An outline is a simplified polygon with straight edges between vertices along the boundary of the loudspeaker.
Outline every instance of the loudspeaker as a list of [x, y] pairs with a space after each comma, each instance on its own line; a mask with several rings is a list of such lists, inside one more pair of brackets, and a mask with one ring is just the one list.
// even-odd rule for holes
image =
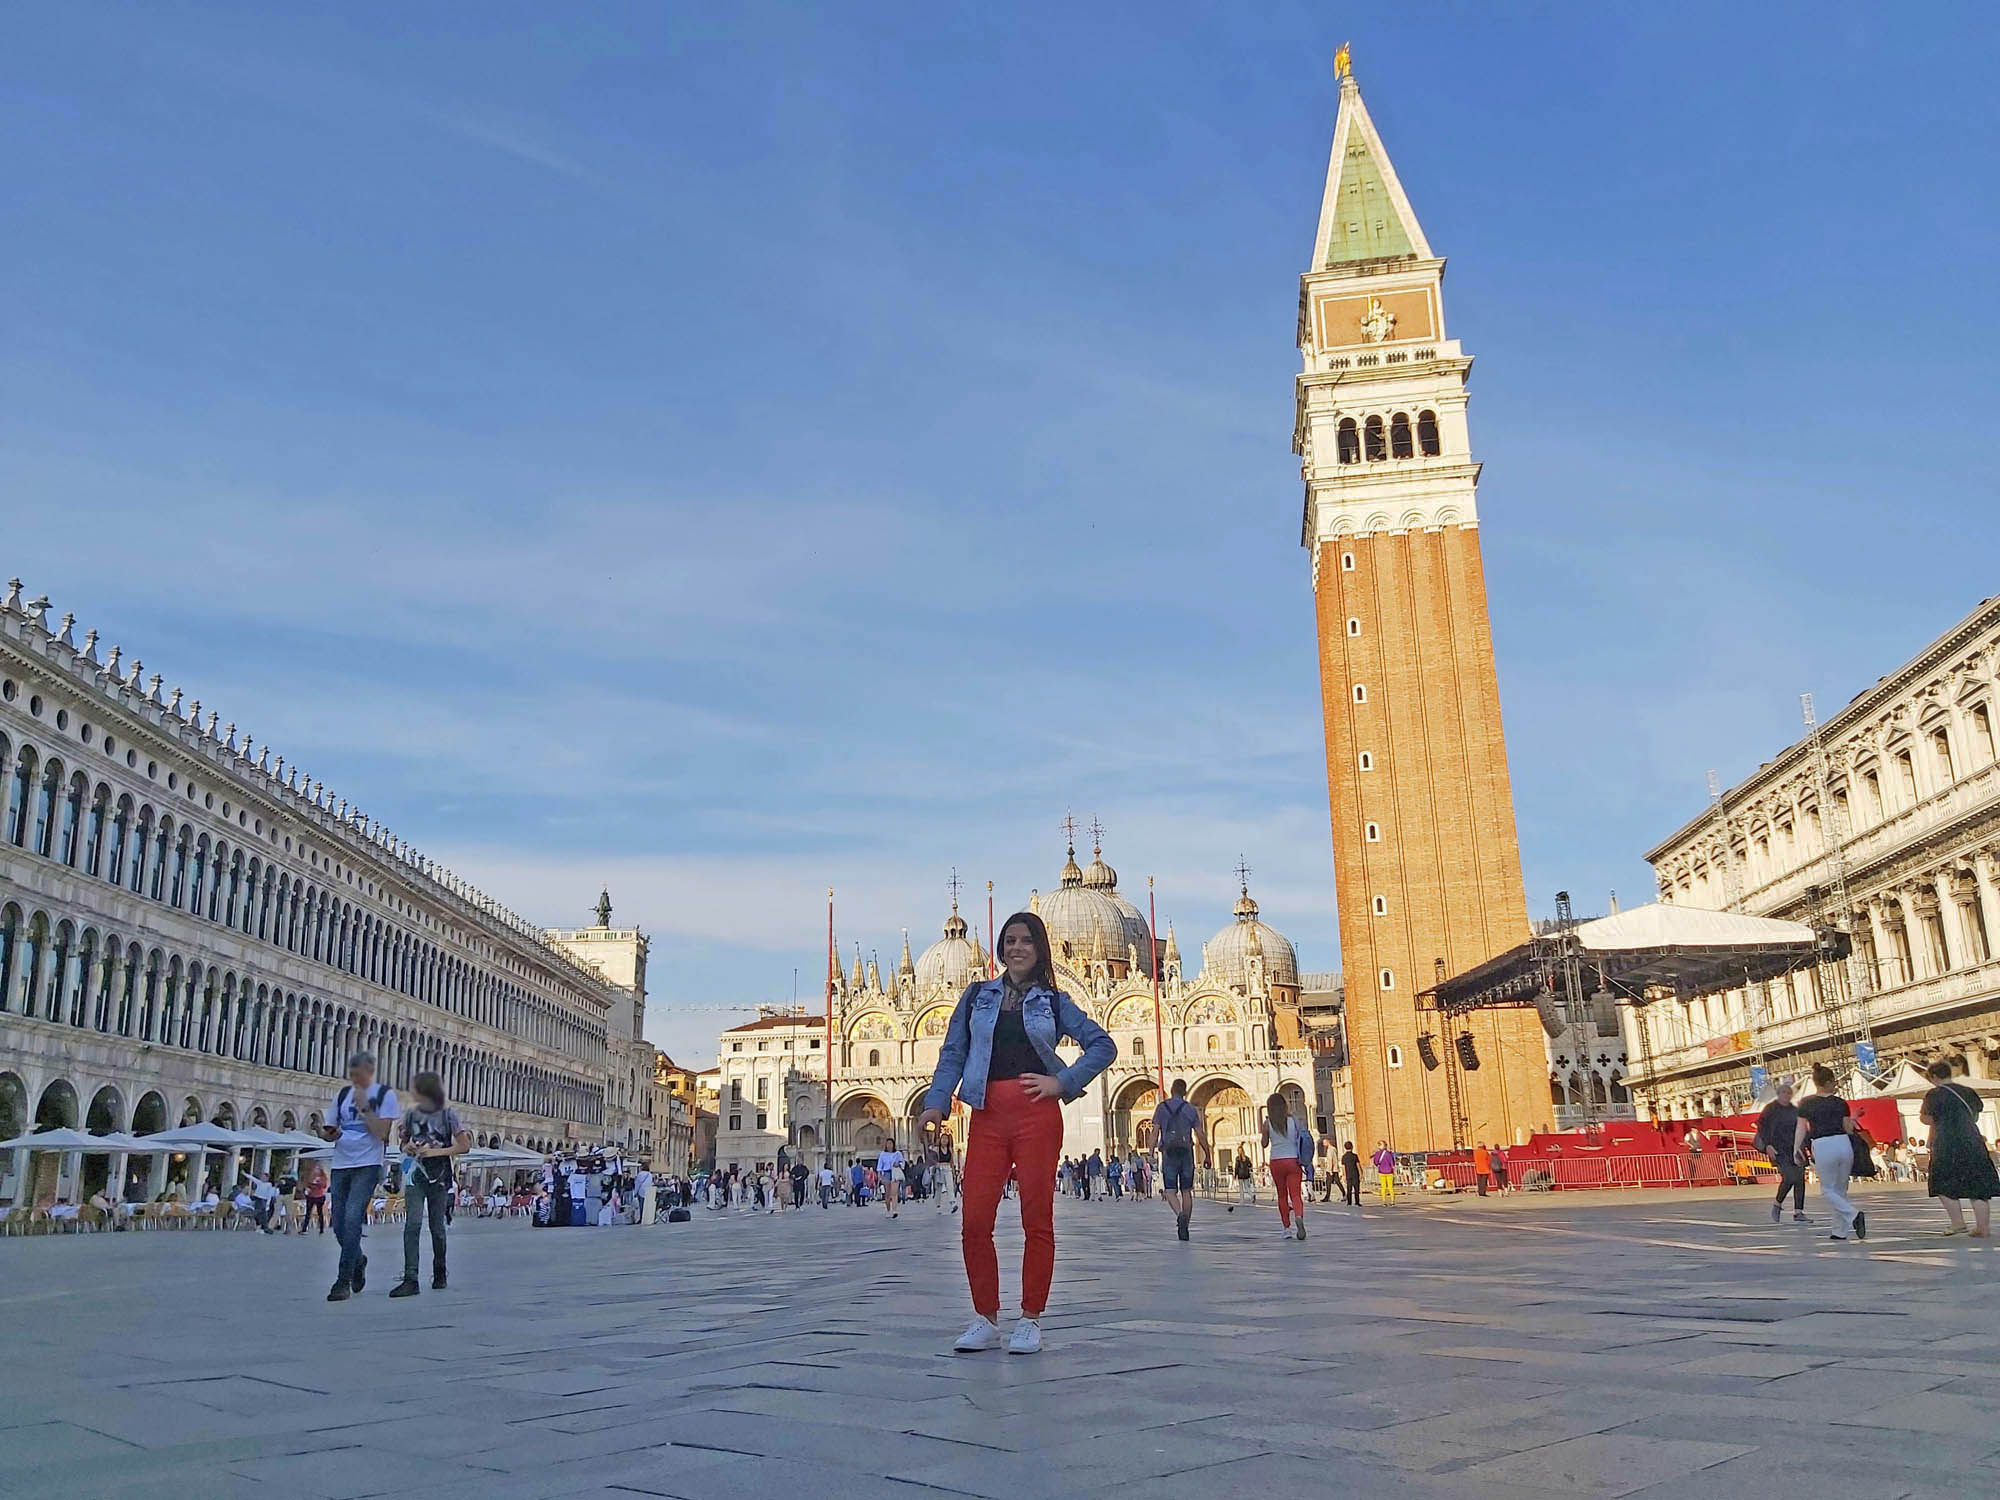
[[1441, 1063], [1431, 1033], [1424, 1032], [1417, 1039], [1417, 1047], [1423, 1064], [1427, 1070], [1436, 1070]]
[[1473, 1037], [1468, 1031], [1456, 1035], [1455, 1044], [1461, 1066], [1467, 1071], [1475, 1071], [1480, 1067], [1480, 1061]]

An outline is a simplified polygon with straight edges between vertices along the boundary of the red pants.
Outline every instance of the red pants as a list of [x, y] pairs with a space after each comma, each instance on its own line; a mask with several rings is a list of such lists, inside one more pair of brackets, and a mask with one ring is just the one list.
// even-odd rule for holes
[[1281, 1224], [1290, 1227], [1294, 1214], [1302, 1219], [1304, 1208], [1302, 1193], [1302, 1170], [1296, 1158], [1273, 1158], [1269, 1162], [1270, 1173], [1277, 1195]]
[[1046, 1307], [1054, 1265], [1053, 1207], [1056, 1170], [1064, 1132], [1059, 1101], [1033, 1099], [1017, 1078], [989, 1081], [984, 1107], [973, 1111], [962, 1177], [962, 1250], [974, 1310], [997, 1322], [1000, 1307], [999, 1274], [993, 1231], [997, 1208], [1011, 1171], [1016, 1177], [1025, 1239], [1021, 1301], [1022, 1317], [1038, 1318]]

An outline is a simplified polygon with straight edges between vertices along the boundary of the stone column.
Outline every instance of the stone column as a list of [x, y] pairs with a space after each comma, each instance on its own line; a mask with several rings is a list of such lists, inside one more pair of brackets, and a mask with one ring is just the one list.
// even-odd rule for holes
[[1990, 958], [2000, 953], [2000, 912], [2000, 889], [1996, 889], [1996, 862], [1993, 850], [1980, 850], [1975, 853], [1972, 860], [1974, 876], [1974, 898], [1984, 919]]
[[156, 1199], [166, 1188], [168, 1167], [170, 1159], [166, 1153], [155, 1153], [149, 1159], [149, 1167], [147, 1177], [146, 1196], [149, 1203]]

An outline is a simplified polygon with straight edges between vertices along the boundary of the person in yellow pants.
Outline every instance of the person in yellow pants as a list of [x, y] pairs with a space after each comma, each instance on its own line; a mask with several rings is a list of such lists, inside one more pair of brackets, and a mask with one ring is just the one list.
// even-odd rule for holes
[[1385, 1141], [1380, 1141], [1371, 1159], [1378, 1176], [1378, 1192], [1381, 1203], [1387, 1204], [1395, 1202], [1395, 1154]]

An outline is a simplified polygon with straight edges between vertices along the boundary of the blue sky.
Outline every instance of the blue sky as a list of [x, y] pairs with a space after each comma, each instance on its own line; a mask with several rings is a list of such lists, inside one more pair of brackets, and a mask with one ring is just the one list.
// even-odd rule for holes
[[1446, 314], [1471, 354], [1484, 542], [1531, 910], [1567, 885], [1585, 910], [1650, 892], [1642, 851], [1699, 809], [1709, 766], [1733, 781], [1796, 735], [1800, 690], [1833, 707], [1903, 660], [2000, 583], [1992, 469], [1996, 105], [1982, 11], [1931, 6], [1917, 27], [1868, 5], [1184, 6], [705, 7], [69, 5], [14, 12], [0, 57], [0, 489], [9, 521], [2, 567], [537, 921], [581, 923], [601, 881], [653, 938], [653, 1037], [698, 1058], [730, 1015], [674, 1008], [785, 999], [817, 982], [825, 886], [840, 889], [842, 939], [882, 953], [936, 936], [951, 866], [1010, 906], [1057, 877], [1064, 809], [1101, 817], [1128, 895], [1150, 874], [1189, 948], [1226, 921], [1239, 852], [1266, 913], [1315, 969], [1338, 966], [1309, 586], [1290, 433], [1295, 298], [1314, 230], [1336, 100], [1327, 60], [1342, 39], [1432, 244], [1450, 259]]

